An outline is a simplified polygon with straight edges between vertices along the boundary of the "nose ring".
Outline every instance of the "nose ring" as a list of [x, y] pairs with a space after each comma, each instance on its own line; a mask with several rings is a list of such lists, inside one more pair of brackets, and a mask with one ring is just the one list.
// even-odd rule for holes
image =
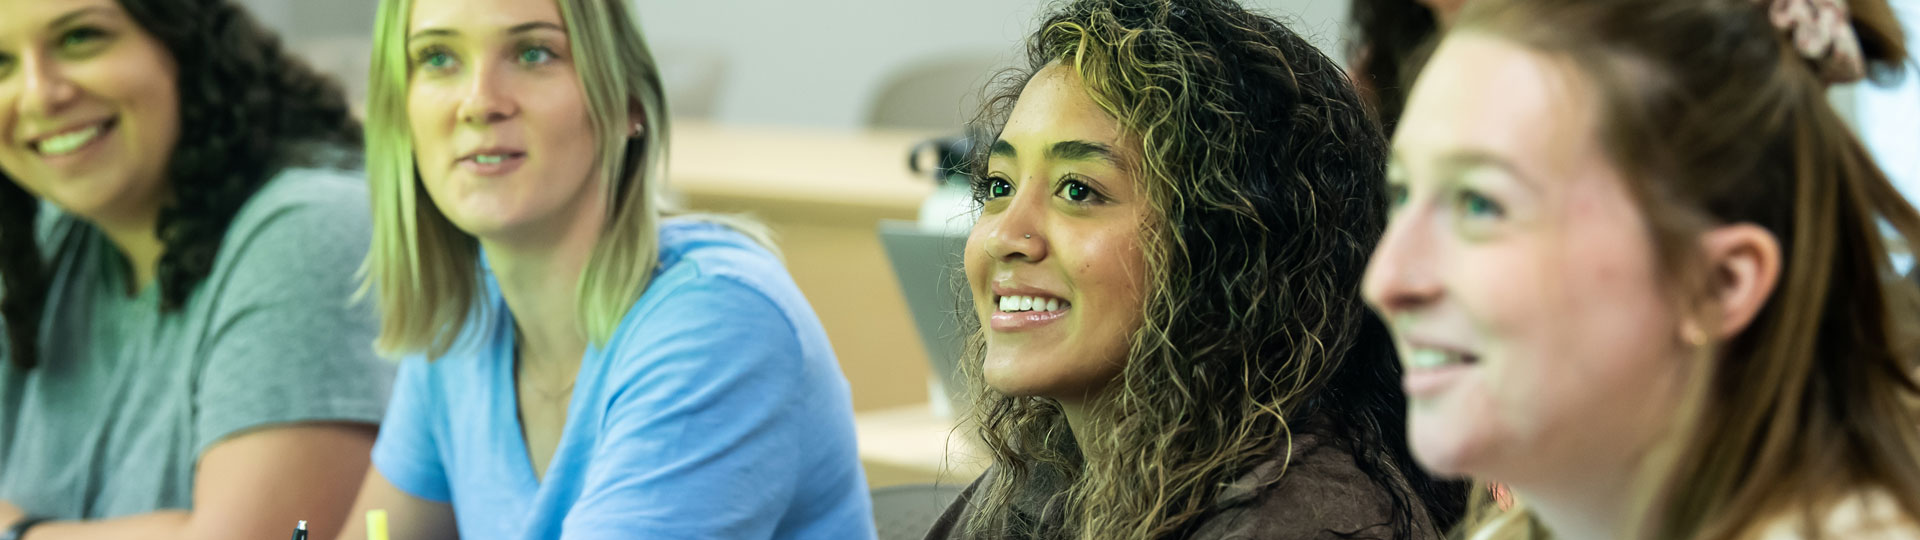
[[1031, 234], [1028, 234], [1024, 235], [1025, 240], [1026, 239], [1031, 239]]

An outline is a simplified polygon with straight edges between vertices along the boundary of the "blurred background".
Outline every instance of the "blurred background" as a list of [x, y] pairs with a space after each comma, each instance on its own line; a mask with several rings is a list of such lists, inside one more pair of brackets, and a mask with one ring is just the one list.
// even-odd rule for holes
[[[749, 213], [772, 225], [794, 278], [822, 318], [853, 390], [864, 460], [873, 486], [934, 482], [965, 485], [983, 466], [953, 414], [963, 395], [950, 375], [959, 341], [955, 322], [965, 300], [952, 289], [959, 240], [967, 225], [965, 194], [957, 183], [938, 188], [937, 150], [925, 148], [922, 173], [908, 168], [910, 150], [933, 137], [957, 134], [978, 105], [982, 85], [1023, 53], [1019, 46], [1045, 4], [1042, 0], [971, 0], [963, 2], [918, 0], [635, 0], [644, 30], [659, 62], [674, 120], [669, 181], [683, 204], [697, 209]], [[376, 0], [241, 0], [311, 62], [344, 81], [357, 102], [362, 101]], [[1909, 76], [1896, 85], [1836, 88], [1832, 102], [1850, 119], [1909, 198], [1920, 195], [1920, 77]], [[1347, 60], [1349, 0], [1252, 0], [1248, 4], [1284, 20], [1337, 61]], [[1920, 51], [1920, 0], [1893, 0]]]

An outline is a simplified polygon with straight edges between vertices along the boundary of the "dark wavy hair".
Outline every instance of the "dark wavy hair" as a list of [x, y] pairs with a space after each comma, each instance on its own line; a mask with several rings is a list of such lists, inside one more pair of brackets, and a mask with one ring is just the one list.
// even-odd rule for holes
[[1363, 98], [1373, 106], [1386, 132], [1392, 134], [1403, 111], [1414, 80], [1420, 67], [1424, 64], [1440, 34], [1440, 27], [1433, 11], [1416, 0], [1351, 0], [1349, 8], [1350, 48], [1348, 54], [1350, 67]]
[[[1093, 101], [1141, 141], [1140, 183], [1154, 215], [1141, 237], [1150, 275], [1142, 327], [1135, 332], [1122, 374], [1092, 414], [1097, 425], [1075, 440], [1056, 401], [1007, 396], [984, 385], [980, 362], [984, 344], [976, 320], [963, 368], [977, 390], [972, 411], [997, 472], [975, 498], [978, 508], [967, 528], [970, 538], [1025, 538], [1052, 534], [1014, 515], [1013, 505], [1043, 478], [1064, 479], [1064, 491], [1044, 495], [1063, 507], [1064, 537], [1145, 539], [1186, 537], [1204, 522], [1223, 489], [1265, 461], [1289, 458], [1294, 429], [1317, 433], [1352, 460], [1393, 499], [1392, 521], [1339, 535], [1405, 538], [1422, 529], [1422, 513], [1446, 528], [1464, 511], [1466, 486], [1430, 478], [1415, 465], [1405, 441], [1405, 403], [1397, 358], [1383, 324], [1363, 305], [1359, 282], [1387, 220], [1386, 141], [1339, 66], [1279, 22], [1226, 0], [1081, 0], [1055, 7], [1028, 43], [1028, 66], [1004, 76], [973, 127], [978, 140], [994, 139], [1033, 73], [1057, 62], [1078, 72]], [[973, 158], [976, 198], [984, 197], [985, 155]], [[1087, 454], [1127, 456], [1116, 460], [1085, 460]]]
[[[164, 173], [172, 202], [160, 211], [157, 232], [165, 247], [156, 272], [164, 311], [180, 308], [211, 270], [227, 228], [240, 207], [280, 169], [316, 158], [295, 148], [307, 144], [333, 145], [351, 151], [362, 139], [341, 87], [287, 51], [278, 38], [232, 0], [118, 0], [133, 20], [163, 45], [178, 65], [181, 131]], [[50, 277], [33, 232], [39, 202], [7, 177], [0, 184], [0, 273], [6, 296], [0, 300], [0, 315], [5, 318], [12, 362], [25, 370], [37, 365], [37, 335]]]

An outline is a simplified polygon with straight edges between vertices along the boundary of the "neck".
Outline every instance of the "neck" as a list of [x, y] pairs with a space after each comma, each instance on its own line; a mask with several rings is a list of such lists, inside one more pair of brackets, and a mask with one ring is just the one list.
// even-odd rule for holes
[[1100, 430], [1108, 428], [1100, 426], [1101, 422], [1094, 411], [1097, 397], [1088, 397], [1079, 399], [1058, 399], [1071, 434], [1081, 454], [1083, 462], [1090, 464], [1100, 457], [1097, 441]]
[[1610, 476], [1595, 476], [1576, 485], [1568, 484], [1550, 487], [1513, 485], [1512, 489], [1519, 501], [1523, 501], [1552, 533], [1554, 538], [1565, 540], [1619, 540], [1633, 537], [1628, 520], [1632, 502], [1636, 499], [1630, 480], [1634, 474], [1615, 474]]
[[159, 260], [164, 250], [164, 245], [157, 236], [157, 210], [122, 219], [91, 220], [125, 258], [131, 271], [130, 294], [142, 290], [155, 279]]
[[533, 366], [539, 369], [555, 368], [565, 371], [577, 365], [587, 345], [578, 313], [578, 283], [600, 235], [603, 216], [599, 211], [582, 211], [563, 219], [544, 234], [530, 234], [516, 241], [481, 239], [487, 260], [514, 320], [522, 362], [556, 364], [549, 366]]

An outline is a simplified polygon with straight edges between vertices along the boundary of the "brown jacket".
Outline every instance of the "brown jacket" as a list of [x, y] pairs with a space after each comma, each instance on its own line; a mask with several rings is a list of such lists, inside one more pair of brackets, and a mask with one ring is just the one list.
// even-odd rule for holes
[[[1347, 452], [1312, 433], [1294, 436], [1293, 461], [1281, 476], [1281, 460], [1276, 459], [1260, 464], [1227, 488], [1217, 497], [1214, 513], [1203, 519], [1189, 540], [1342, 540], [1355, 538], [1389, 540], [1436, 540], [1440, 538], [1420, 501], [1410, 498], [1405, 501], [1413, 515], [1414, 534], [1410, 537], [1396, 537], [1391, 529], [1392, 503], [1388, 489], [1366, 475]], [[1058, 531], [1061, 511], [1048, 503], [1048, 495], [1059, 491], [1059, 483], [1043, 476], [1034, 482], [1035, 488], [1020, 496], [1013, 508], [1023, 519], [1040, 523], [1041, 536]], [[934, 524], [926, 540], [962, 540], [965, 525], [976, 510], [968, 504], [982, 484], [995, 472], [991, 469], [966, 489]], [[1391, 473], [1398, 488], [1404, 490], [1407, 482], [1396, 473]]]

